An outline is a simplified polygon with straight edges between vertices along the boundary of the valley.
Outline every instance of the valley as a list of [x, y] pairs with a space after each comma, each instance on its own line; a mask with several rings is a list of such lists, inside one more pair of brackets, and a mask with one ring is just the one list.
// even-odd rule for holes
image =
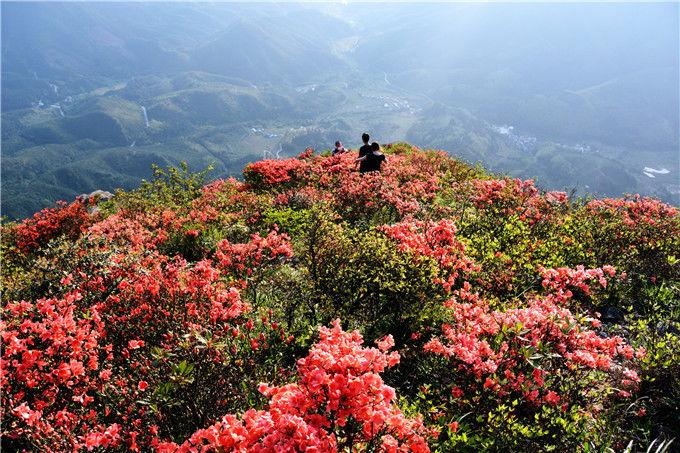
[[[257, 159], [288, 157], [310, 147], [320, 152], [331, 148], [336, 139], [355, 149], [364, 130], [381, 143], [408, 141], [424, 148], [440, 148], [471, 163], [479, 163], [496, 172], [536, 180], [541, 187], [603, 197], [636, 192], [676, 204], [680, 202], [677, 93], [677, 43], [662, 35], [657, 42], [637, 43], [620, 36], [618, 28], [597, 22], [607, 11], [594, 7], [588, 21], [570, 28], [541, 26], [534, 32], [523, 31], [497, 14], [526, 22], [539, 11], [550, 24], [573, 19], [573, 8], [500, 8], [501, 13], [478, 7], [427, 7], [416, 12], [409, 5], [394, 6], [394, 16], [380, 16], [380, 6], [299, 5], [255, 7], [242, 4], [203, 5], [179, 3], [156, 10], [145, 4], [134, 5], [135, 15], [116, 4], [3, 4], [2, 133], [2, 215], [12, 219], [24, 217], [59, 200], [98, 190], [132, 189], [151, 174], [151, 163], [166, 167], [185, 160], [194, 171], [213, 165], [212, 177], [240, 176], [242, 165]], [[564, 62], [547, 55], [550, 48], [564, 48], [576, 35], [587, 37], [597, 33], [618, 38], [631, 55], [615, 61], [598, 45], [589, 56], [579, 48]], [[676, 60], [652, 61], [648, 49], [659, 48]], [[632, 5], [616, 10], [626, 21], [640, 12]], [[667, 19], [661, 6], [645, 9], [644, 14]], [[472, 28], [466, 23], [474, 15], [489, 19]], [[551, 64], [535, 68], [529, 61], [540, 56]], [[401, 21], [408, 17], [420, 18], [408, 28]], [[536, 32], [551, 39], [536, 43]], [[513, 37], [511, 45], [502, 40], [510, 33]]]

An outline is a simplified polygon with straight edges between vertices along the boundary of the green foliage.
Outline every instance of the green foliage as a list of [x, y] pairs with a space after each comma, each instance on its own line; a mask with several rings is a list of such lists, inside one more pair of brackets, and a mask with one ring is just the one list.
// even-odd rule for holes
[[[179, 351], [175, 351], [171, 357], [161, 347], [154, 350], [152, 367], [159, 376], [165, 376], [154, 387], [145, 399], [138, 402], [141, 406], [146, 407], [161, 417], [172, 420], [172, 425], [166, 425], [165, 435], [178, 440], [190, 433], [221, 417], [225, 411], [232, 411], [242, 407], [261, 407], [266, 399], [257, 391], [258, 383], [265, 381], [273, 382], [284, 378], [292, 364], [289, 348], [266, 326], [266, 322], [259, 321], [252, 329], [245, 329], [245, 338], [223, 338], [218, 341], [212, 338], [210, 332], [192, 332], [185, 335]], [[252, 349], [250, 343], [254, 339], [268, 344], [266, 349]], [[214, 359], [222, 356], [222, 360]]]
[[310, 217], [306, 225], [306, 232], [298, 244], [300, 259], [308, 270], [312, 288], [312, 303], [317, 316], [314, 321], [323, 323], [340, 316], [351, 327], [363, 330], [365, 338], [371, 340], [391, 333], [397, 342], [404, 342], [411, 333], [418, 330], [433, 312], [443, 294], [434, 281], [438, 274], [435, 261], [427, 260], [414, 264], [410, 256], [400, 253], [393, 242], [389, 240], [380, 232], [355, 228], [335, 223], [326, 211], [316, 211]]
[[642, 294], [642, 302], [628, 306], [628, 321], [620, 328], [626, 330], [634, 345], [644, 348], [646, 354], [639, 360], [640, 372], [643, 382], [638, 399], [635, 405], [624, 412], [629, 420], [629, 425], [636, 428], [635, 433], [641, 444], [650, 443], [657, 436], [667, 439], [680, 438], [680, 430], [677, 423], [677, 415], [680, 411], [680, 287], [676, 284], [645, 285]]
[[296, 209], [289, 207], [277, 207], [268, 209], [264, 212], [262, 222], [264, 227], [268, 229], [278, 227], [280, 231], [287, 233], [292, 237], [298, 237], [303, 233], [306, 224], [310, 215], [310, 211], [305, 209]]
[[139, 188], [135, 190], [127, 192], [120, 190], [116, 192], [116, 196], [108, 203], [101, 207], [104, 212], [113, 212], [119, 210], [141, 211], [161, 207], [171, 209], [185, 207], [193, 200], [199, 196], [204, 185], [208, 174], [213, 170], [212, 166], [195, 173], [191, 172], [186, 162], [182, 162], [179, 167], [170, 167], [163, 169], [156, 165], [152, 165], [153, 177], [150, 181], [143, 180]]

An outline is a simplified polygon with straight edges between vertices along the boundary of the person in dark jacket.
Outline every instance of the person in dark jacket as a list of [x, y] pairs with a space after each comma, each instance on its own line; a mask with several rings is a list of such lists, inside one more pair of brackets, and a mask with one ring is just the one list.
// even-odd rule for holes
[[365, 173], [375, 171], [381, 171], [381, 166], [384, 161], [386, 161], [386, 157], [380, 150], [380, 145], [376, 142], [371, 143], [371, 151], [365, 155], [357, 159], [360, 163], [360, 173]]
[[368, 133], [363, 133], [362, 136], [363, 145], [359, 149], [359, 157], [356, 161], [359, 166], [359, 171], [362, 172], [363, 161], [361, 159], [371, 152], [371, 146], [369, 143], [370, 137]]
[[371, 145], [369, 145], [369, 143], [370, 137], [368, 133], [363, 133], [362, 136], [363, 145], [359, 148], [359, 158], [360, 158], [368, 154], [372, 151]]

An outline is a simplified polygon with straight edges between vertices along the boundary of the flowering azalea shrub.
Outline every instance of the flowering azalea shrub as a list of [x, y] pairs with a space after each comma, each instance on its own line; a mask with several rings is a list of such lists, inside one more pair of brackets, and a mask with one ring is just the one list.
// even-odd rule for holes
[[673, 279], [680, 277], [680, 271], [675, 260], [680, 248], [680, 225], [678, 208], [664, 204], [656, 200], [637, 196], [623, 199], [592, 200], [585, 205], [584, 215], [591, 228], [589, 233], [594, 253], [598, 262], [619, 266], [626, 263], [629, 268], [628, 273], [631, 278], [644, 281], [660, 278]]
[[[603, 278], [601, 270], [543, 270], [544, 282], [548, 295], [533, 294], [515, 307], [493, 309], [467, 282], [444, 304], [451, 314], [441, 328], [441, 333], [424, 344], [424, 350], [446, 361], [435, 361], [440, 377], [431, 380], [429, 392], [438, 394], [441, 406], [437, 413], [441, 420], [456, 422], [444, 444], [450, 447], [465, 445], [478, 448], [515, 449], [524, 443], [533, 443], [536, 447], [576, 445], [586, 441], [596, 440], [603, 427], [596, 428], [602, 409], [611, 398], [627, 398], [638, 388], [640, 380], [635, 370], [630, 368], [634, 358], [644, 356], [644, 349], [636, 351], [620, 336], [601, 337], [595, 329], [601, 325], [600, 320], [574, 314], [568, 307], [572, 294], [569, 287], [576, 284], [586, 295], [591, 290], [587, 282], [593, 277]], [[461, 437], [459, 430], [486, 431], [490, 435], [488, 439], [473, 439], [467, 444], [468, 435]], [[459, 421], [468, 409], [475, 407], [474, 413], [487, 412], [487, 417]], [[540, 421], [540, 429], [531, 428], [536, 421]]]
[[356, 328], [362, 327], [365, 337], [371, 341], [390, 333], [400, 346], [419, 326], [428, 321], [428, 308], [433, 308], [442, 300], [444, 290], [439, 282], [441, 274], [434, 259], [427, 257], [415, 261], [412, 255], [402, 252], [397, 244], [381, 231], [365, 231], [360, 228], [336, 224], [329, 214], [322, 210], [308, 217], [306, 232], [302, 236], [299, 258], [308, 270], [311, 309], [307, 315], [319, 322], [326, 323], [339, 316], [349, 325]]
[[69, 204], [61, 201], [56, 208], [47, 208], [37, 213], [32, 217], [20, 223], [13, 232], [16, 237], [16, 246], [24, 253], [29, 253], [45, 245], [51, 240], [61, 235], [67, 235], [72, 239], [78, 238], [93, 220], [88, 212], [88, 200], [78, 200]]
[[445, 154], [400, 143], [383, 146], [388, 157], [381, 173], [359, 174], [353, 153], [322, 157], [308, 150], [297, 157], [256, 162], [245, 167], [245, 182], [229, 179], [204, 184], [206, 173], [190, 173], [187, 167], [154, 170], [154, 178], [131, 192], [118, 191], [110, 201], [82, 200], [48, 209], [22, 222], [1, 225], [0, 416], [3, 447], [11, 451], [431, 451], [624, 450], [631, 441], [633, 450], [680, 436], [677, 424], [680, 381], [680, 217], [677, 208], [645, 197], [584, 200], [541, 190], [534, 182], [487, 174]]
[[249, 165], [245, 168], [244, 173], [247, 181], [252, 184], [266, 187], [266, 185], [279, 184], [297, 180], [303, 177], [309, 166], [304, 159], [286, 159], [282, 160], [262, 160]]
[[[29, 438], [33, 446], [63, 449], [103, 446], [148, 446], [167, 436], [182, 435], [248, 400], [248, 394], [240, 387], [251, 379], [255, 386], [267, 356], [290, 341], [289, 336], [267, 316], [255, 320], [245, 317], [251, 310], [249, 304], [241, 300], [238, 290], [226, 286], [220, 279], [220, 271], [205, 260], [190, 266], [185, 260], [151, 254], [138, 261], [130, 261], [130, 255], [113, 256], [105, 278], [94, 280], [83, 276], [65, 277], [62, 285], [80, 288], [88, 297], [75, 290], [61, 299], [41, 299], [34, 304], [24, 301], [7, 305], [3, 311], [2, 340], [14, 346], [3, 351], [3, 387], [3, 408], [11, 408], [6, 438]], [[112, 423], [117, 426], [113, 440], [105, 434]], [[197, 404], [202, 407], [200, 417], [193, 408]], [[216, 389], [233, 395], [226, 399]], [[104, 411], [93, 411], [91, 407], [102, 407]]]
[[252, 224], [258, 221], [262, 211], [266, 210], [271, 204], [269, 197], [259, 196], [248, 189], [248, 185], [231, 178], [227, 180], [215, 181], [203, 187], [201, 195], [191, 202], [187, 216], [188, 221], [195, 224], [200, 230], [212, 226], [222, 227], [240, 222], [247, 224]]
[[308, 355], [298, 361], [299, 382], [278, 387], [260, 384], [260, 391], [270, 400], [267, 409], [258, 411], [251, 409], [243, 414], [242, 419], [228, 414], [219, 423], [195, 433], [182, 445], [162, 444], [159, 451], [203, 451], [207, 450], [236, 451], [358, 451], [374, 448], [384, 451], [429, 452], [426, 439], [429, 434], [419, 418], [409, 420], [395, 405], [395, 391], [383, 383], [380, 375], [385, 369], [398, 363], [399, 355], [395, 352], [387, 353], [394, 343], [389, 336], [378, 343], [379, 349], [362, 347], [362, 336], [357, 332], [343, 332], [337, 319], [331, 328], [320, 327], [320, 341], [313, 346]]
[[71, 433], [83, 433], [100, 427], [95, 413], [91, 413], [94, 399], [89, 392], [103, 387], [106, 376], [110, 374], [110, 366], [107, 362], [109, 355], [103, 337], [103, 324], [99, 315], [96, 311], [86, 318], [77, 312], [75, 302], [82, 297], [78, 292], [71, 292], [61, 299], [40, 299], [34, 302], [23, 301], [10, 303], [4, 306], [0, 326], [3, 344], [1, 385], [2, 391], [3, 443], [5, 447], [14, 445], [18, 448], [33, 446], [42, 449], [66, 450], [85, 445], [85, 439], [79, 439]]
[[469, 273], [476, 268], [472, 260], [465, 256], [465, 245], [456, 239], [456, 228], [452, 221], [442, 220], [435, 223], [419, 221], [403, 222], [391, 225], [387, 225], [381, 228], [391, 239], [397, 242], [399, 250], [411, 252], [416, 259], [422, 256], [434, 259], [442, 275], [435, 280], [449, 292], [459, 276]]
[[270, 232], [266, 237], [261, 237], [258, 233], [252, 235], [249, 242], [242, 244], [234, 244], [225, 239], [218, 243], [215, 256], [221, 268], [225, 269], [233, 275], [246, 277], [252, 275], [254, 270], [261, 267], [266, 264], [273, 262], [280, 258], [290, 258], [293, 254], [288, 238], [285, 234], [281, 235], [275, 230]]

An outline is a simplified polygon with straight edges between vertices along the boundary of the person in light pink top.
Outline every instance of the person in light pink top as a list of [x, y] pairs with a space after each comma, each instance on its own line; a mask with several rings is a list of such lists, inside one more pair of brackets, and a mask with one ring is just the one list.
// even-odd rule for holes
[[340, 141], [336, 141], [335, 143], [335, 147], [332, 152], [333, 157], [334, 156], [348, 152], [348, 150], [344, 147]]

